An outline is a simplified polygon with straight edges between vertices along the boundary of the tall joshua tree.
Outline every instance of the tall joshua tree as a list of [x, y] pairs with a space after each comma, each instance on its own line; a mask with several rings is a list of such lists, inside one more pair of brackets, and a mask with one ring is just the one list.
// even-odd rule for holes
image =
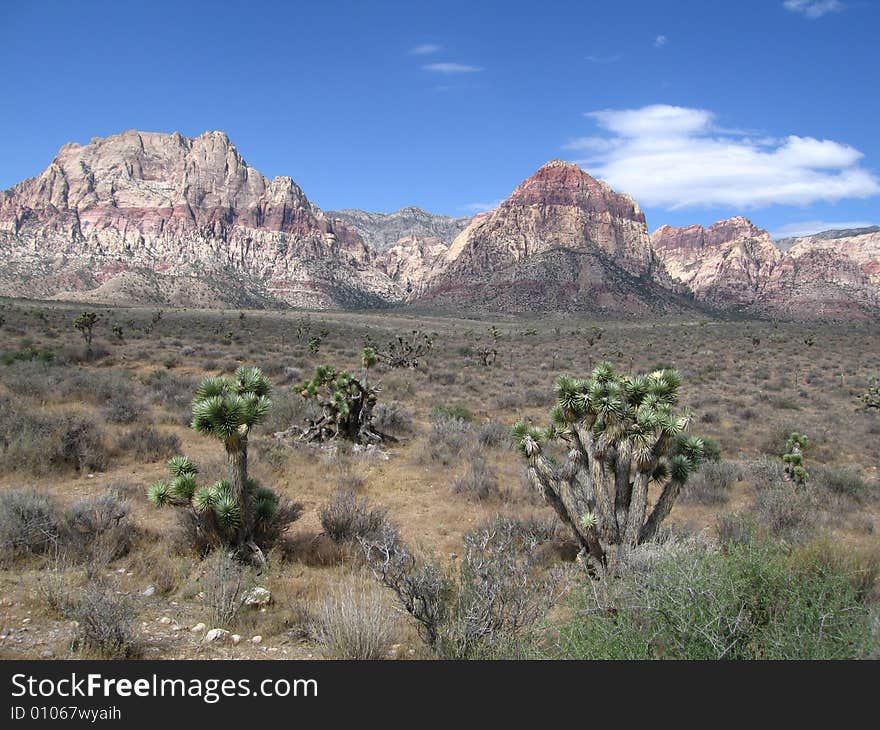
[[240, 513], [235, 543], [240, 547], [253, 545], [254, 513], [248, 482], [248, 439], [251, 428], [264, 420], [272, 403], [267, 396], [270, 389], [270, 383], [257, 367], [239, 367], [232, 376], [218, 376], [204, 379], [198, 387], [192, 405], [192, 428], [201, 433], [219, 439], [225, 447], [229, 469], [229, 492]]
[[[572, 531], [585, 553], [602, 566], [607, 566], [609, 557], [652, 539], [671, 510], [685, 482], [704, 459], [703, 440], [686, 435], [691, 416], [674, 411], [682, 378], [675, 370], [665, 369], [628, 378], [617, 373], [610, 363], [600, 363], [587, 379], [560, 376], [555, 383], [557, 405], [552, 412], [552, 425], [544, 430], [518, 423], [513, 430], [521, 452], [527, 460], [529, 478]], [[547, 452], [548, 443], [559, 440], [568, 451], [564, 462], [558, 465]], [[648, 510], [649, 487], [655, 486], [659, 493], [652, 509]]]

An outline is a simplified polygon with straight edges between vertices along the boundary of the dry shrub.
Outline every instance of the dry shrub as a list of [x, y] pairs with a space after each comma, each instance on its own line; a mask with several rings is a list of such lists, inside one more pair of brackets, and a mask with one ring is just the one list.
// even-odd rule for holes
[[129, 509], [126, 504], [110, 493], [100, 496], [79, 501], [68, 510], [65, 516], [65, 547], [71, 556], [101, 566], [105, 566], [114, 560], [128, 554], [136, 534], [135, 526], [129, 519]]
[[338, 584], [331, 589], [315, 612], [313, 635], [329, 658], [353, 660], [375, 660], [385, 658], [393, 641], [396, 625], [395, 615], [385, 604], [379, 589], [372, 584], [360, 581]]
[[9, 563], [15, 559], [26, 555], [43, 554], [57, 549], [61, 539], [62, 528], [56, 507], [47, 496], [32, 489], [21, 489], [2, 493], [0, 497], [0, 562]]
[[205, 605], [210, 609], [212, 622], [217, 626], [230, 626], [234, 624], [242, 608], [242, 601], [244, 594], [252, 584], [253, 577], [249, 568], [238, 562], [222, 551], [218, 551], [205, 560], [203, 567], [204, 573], [201, 582]]
[[477, 452], [470, 457], [468, 466], [464, 474], [453, 481], [452, 488], [454, 492], [479, 501], [494, 499], [500, 499], [502, 495], [495, 472], [490, 468], [483, 453]]
[[180, 440], [176, 434], [160, 432], [153, 424], [140, 424], [130, 429], [117, 440], [117, 450], [131, 454], [137, 460], [143, 462], [155, 462], [167, 460], [181, 451]]
[[680, 496], [680, 501], [685, 502], [712, 505], [725, 503], [729, 500], [731, 488], [741, 477], [740, 469], [734, 464], [726, 461], [705, 462], [697, 472], [689, 478]]
[[350, 542], [360, 538], [369, 539], [390, 528], [386, 509], [382, 507], [373, 507], [367, 497], [358, 498], [352, 489], [341, 488], [337, 490], [329, 502], [322, 507], [319, 514], [322, 526], [326, 535], [336, 543]]

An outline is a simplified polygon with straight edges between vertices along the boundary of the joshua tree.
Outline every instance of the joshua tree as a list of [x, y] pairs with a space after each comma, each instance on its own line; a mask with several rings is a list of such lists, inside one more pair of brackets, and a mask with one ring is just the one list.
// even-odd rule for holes
[[493, 347], [482, 347], [477, 350], [477, 354], [481, 364], [485, 367], [491, 367], [496, 361], [498, 354], [497, 349]]
[[803, 464], [803, 450], [808, 448], [809, 444], [807, 436], [793, 431], [789, 437], [786, 444], [786, 451], [782, 456], [786, 476], [797, 486], [802, 486], [806, 483], [810, 476]]
[[860, 398], [863, 404], [864, 410], [873, 409], [880, 410], [880, 380], [877, 378], [872, 378], [866, 391]]
[[93, 337], [93, 330], [99, 319], [98, 315], [94, 312], [84, 311], [75, 318], [73, 324], [74, 328], [80, 331], [86, 344], [88, 352], [91, 352], [92, 341]]
[[254, 524], [254, 510], [249, 488], [248, 467], [248, 439], [251, 428], [264, 420], [271, 405], [268, 395], [270, 383], [257, 367], [239, 367], [232, 376], [217, 376], [204, 379], [197, 388], [192, 406], [192, 428], [200, 433], [217, 438], [224, 443], [229, 469], [229, 504], [236, 506], [234, 543], [239, 549], [247, 545], [259, 557], [259, 550], [253, 542]]
[[[157, 507], [174, 506], [187, 510], [200, 545], [211, 548], [223, 546], [239, 549], [239, 532], [242, 522], [242, 507], [233, 495], [230, 480], [220, 480], [210, 486], [199, 486], [197, 482], [198, 465], [186, 456], [175, 456], [167, 463], [172, 477], [171, 481], [161, 480], [153, 484], [148, 491], [148, 500]], [[258, 544], [266, 545], [301, 514], [302, 508], [300, 504], [288, 502], [281, 504], [277, 495], [273, 490], [259, 485], [254, 479], [248, 478], [246, 484], [248, 499], [253, 508], [252, 542], [248, 547], [252, 557], [261, 563], [264, 559]]]
[[[529, 479], [573, 532], [583, 551], [603, 567], [619, 551], [628, 549], [652, 539], [671, 510], [685, 482], [704, 459], [704, 441], [685, 434], [692, 417], [675, 411], [681, 379], [675, 370], [667, 369], [630, 377], [618, 374], [610, 363], [600, 363], [586, 380], [561, 375], [555, 385], [558, 404], [552, 411], [553, 424], [544, 430], [519, 423], [513, 428], [520, 450], [527, 460]], [[567, 458], [560, 466], [546, 453], [548, 442], [559, 440], [567, 447]], [[660, 491], [652, 510], [648, 510], [649, 489], [653, 484]]]
[[329, 365], [317, 366], [313, 378], [296, 387], [302, 397], [316, 401], [321, 409], [321, 415], [310, 422], [300, 436], [302, 440], [323, 442], [339, 438], [361, 444], [371, 444], [383, 441], [394, 441], [394, 438], [377, 430], [374, 424], [373, 410], [377, 403], [377, 396], [380, 390], [377, 385], [372, 385], [367, 381], [366, 372], [377, 360], [377, 353], [372, 347], [365, 347], [363, 353], [362, 360], [364, 372], [360, 379], [347, 371], [340, 371]]
[[388, 342], [384, 350], [380, 349], [368, 335], [365, 339], [365, 346], [374, 352], [377, 358], [383, 360], [390, 368], [408, 368], [413, 369], [418, 367], [421, 359], [425, 357], [432, 349], [436, 335], [423, 332], [415, 329], [407, 336], [398, 335], [395, 339]]

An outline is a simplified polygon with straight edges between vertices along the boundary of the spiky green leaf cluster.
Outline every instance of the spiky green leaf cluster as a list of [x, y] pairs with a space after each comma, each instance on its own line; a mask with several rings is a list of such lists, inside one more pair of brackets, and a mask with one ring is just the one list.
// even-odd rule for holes
[[545, 430], [518, 424], [514, 431], [514, 436], [521, 452], [527, 456], [538, 454], [546, 440], [558, 437], [570, 438], [577, 427], [587, 429], [596, 440], [600, 458], [614, 447], [624, 447], [631, 453], [637, 468], [650, 470], [654, 479], [660, 482], [671, 477], [685, 481], [706, 457], [706, 446], [702, 440], [684, 435], [690, 424], [690, 414], [675, 411], [682, 379], [678, 372], [670, 368], [658, 369], [646, 374], [627, 376], [618, 373], [610, 362], [602, 362], [596, 366], [589, 378], [577, 378], [566, 375], [559, 376], [554, 383], [556, 404], [551, 413], [551, 427]]
[[192, 406], [192, 427], [201, 433], [223, 439], [228, 439], [243, 428], [247, 429], [263, 421], [267, 415], [271, 404], [268, 396], [271, 386], [259, 368], [242, 366], [238, 368], [232, 376], [217, 376], [206, 378], [201, 382], [196, 391]]

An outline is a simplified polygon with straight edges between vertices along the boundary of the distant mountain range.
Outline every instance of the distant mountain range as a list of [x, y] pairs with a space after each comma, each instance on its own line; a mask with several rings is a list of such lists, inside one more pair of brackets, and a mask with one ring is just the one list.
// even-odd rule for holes
[[470, 310], [518, 312], [581, 312], [615, 316], [713, 311], [751, 316], [840, 319], [873, 319], [880, 311], [880, 227], [829, 232], [775, 242], [745, 218], [733, 218], [710, 226], [662, 227], [650, 236], [639, 204], [571, 164], [552, 160], [526, 179], [495, 210], [470, 218], [441, 217], [410, 206], [394, 213], [368, 213], [360, 210], [320, 211], [288, 176], [269, 180], [248, 165], [224, 133], [211, 131], [192, 139], [180, 135], [129, 131], [83, 145], [66, 144], [43, 173], [0, 193], [0, 295], [114, 303], [140, 303], [190, 306], [370, 308], [412, 304]]

